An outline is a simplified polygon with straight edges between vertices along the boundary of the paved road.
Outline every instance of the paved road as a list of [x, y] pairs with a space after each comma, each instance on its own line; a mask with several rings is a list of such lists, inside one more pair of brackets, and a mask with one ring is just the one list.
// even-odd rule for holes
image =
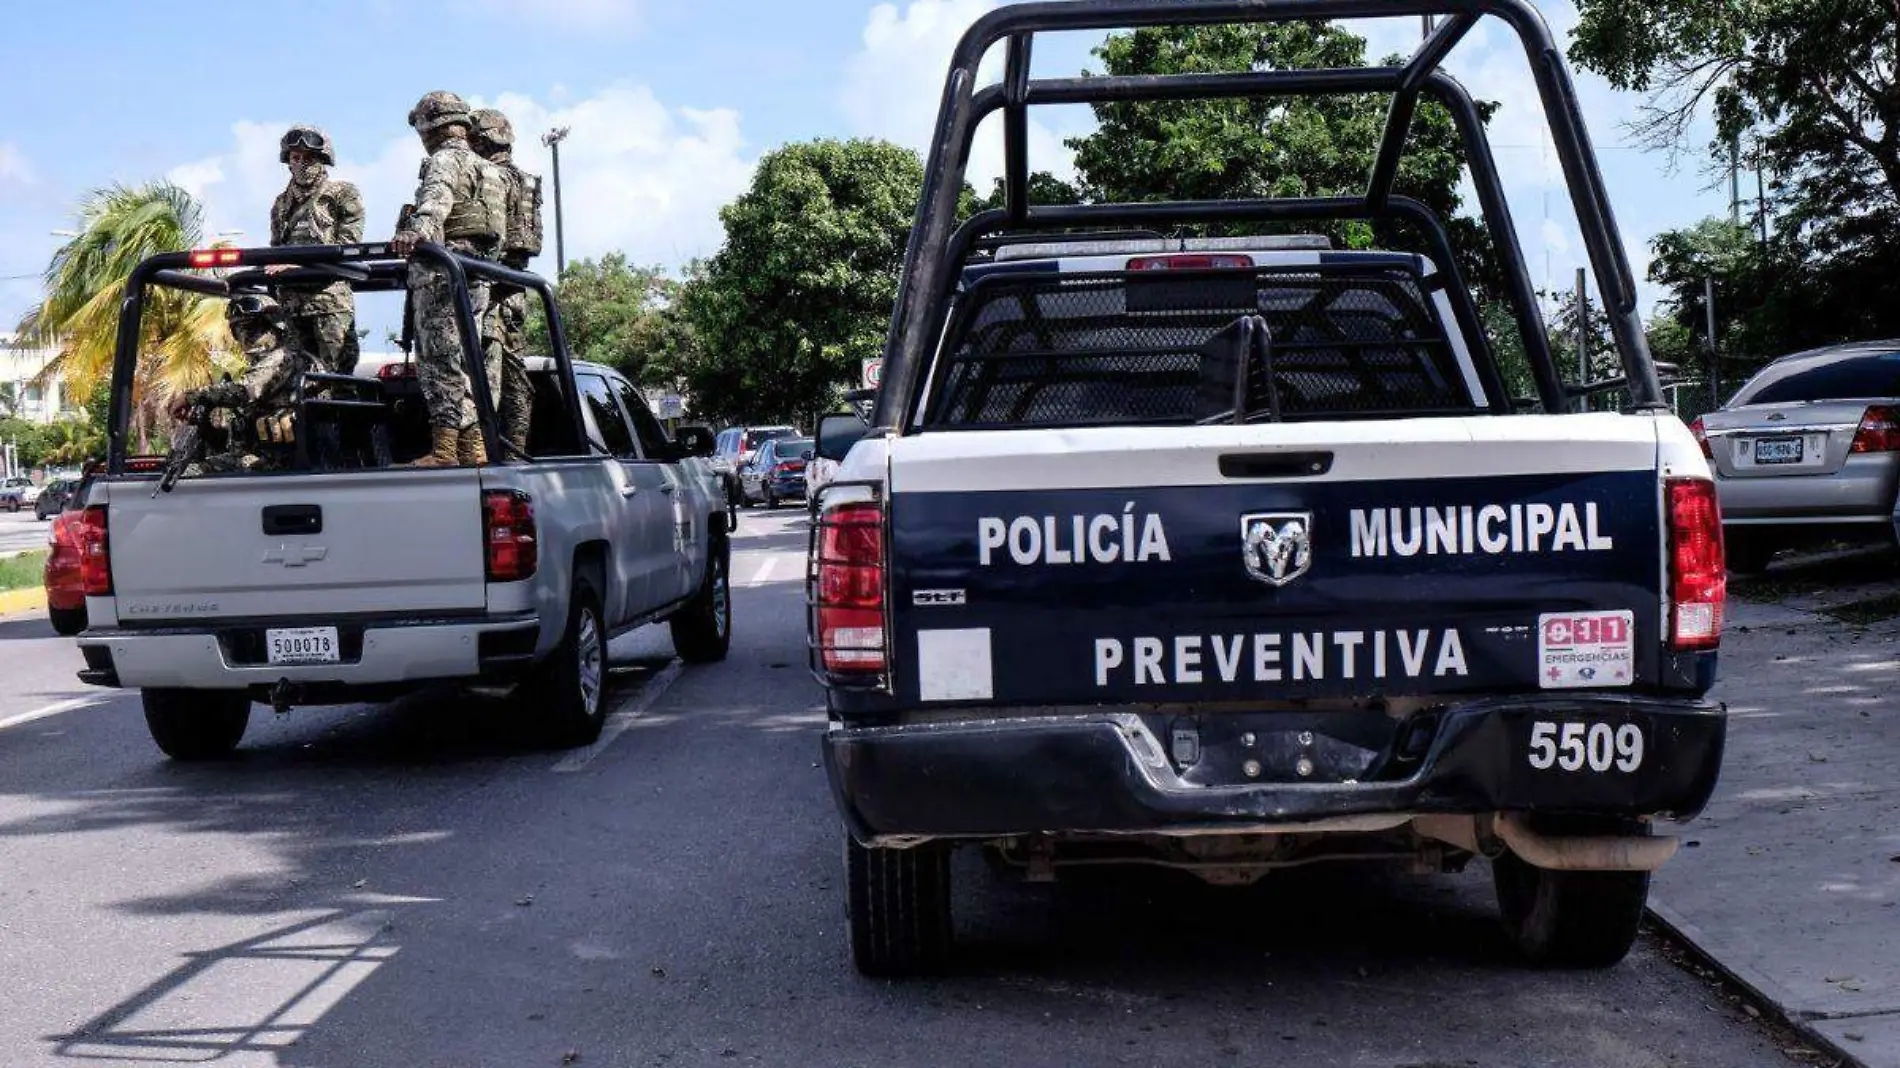
[[47, 544], [50, 521], [39, 521], [30, 507], [16, 513], [0, 511], [0, 556], [11, 555], [18, 552], [44, 549]]
[[1234, 891], [1155, 876], [1068, 887], [1058, 893], [997, 883], [978, 862], [959, 869], [958, 923], [967, 948], [956, 975], [899, 986], [856, 978], [843, 951], [839, 837], [817, 759], [820, 695], [803, 670], [799, 587], [802, 517], [749, 512], [738, 542], [735, 651], [727, 664], [681, 672], [665, 670], [666, 638], [637, 633], [616, 647], [620, 731], [600, 747], [571, 754], [523, 751], [498, 704], [443, 699], [257, 716], [238, 762], [202, 768], [167, 764], [147, 742], [134, 699], [76, 688], [77, 656], [38, 620], [0, 623], [0, 951], [0, 1065], [205, 1062], [236, 1066], [558, 1066], [572, 1053], [581, 1065], [1056, 1065], [1603, 1066], [1788, 1064], [1775, 1041], [1648, 945], [1609, 973], [1546, 976], [1517, 969], [1494, 929], [1486, 873], [1436, 880], [1313, 874]]

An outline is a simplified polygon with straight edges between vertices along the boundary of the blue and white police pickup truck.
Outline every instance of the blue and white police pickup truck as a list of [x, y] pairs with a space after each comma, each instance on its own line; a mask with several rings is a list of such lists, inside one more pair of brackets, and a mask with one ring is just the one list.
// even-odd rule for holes
[[[1032, 880], [1054, 879], [1068, 864], [1161, 863], [1226, 883], [1315, 862], [1404, 858], [1420, 871], [1454, 871], [1487, 857], [1509, 934], [1535, 964], [1598, 967], [1622, 959], [1637, 933], [1651, 873], [1677, 846], [1654, 822], [1693, 817], [1714, 789], [1725, 734], [1724, 710], [1709, 701], [1726, 589], [1719, 519], [1708, 465], [1685, 425], [1655, 402], [1646, 350], [1626, 350], [1627, 412], [1569, 413], [1574, 392], [1546, 390], [1538, 413], [1511, 398], [1445, 242], [1426, 253], [1336, 250], [1325, 237], [1166, 238], [1132, 231], [974, 243], [969, 235], [1011, 225], [1003, 212], [948, 233], [925, 204], [877, 412], [818, 501], [811, 566], [811, 645], [830, 711], [824, 758], [847, 831], [848, 906], [854, 962], [868, 974], [903, 974], [938, 966], [951, 948], [949, 851], [973, 845]], [[971, 29], [977, 40], [1025, 32], [1006, 9]], [[1090, 205], [1046, 212], [1068, 226], [1113, 216]], [[852, 420], [834, 415], [818, 430], [821, 455]], [[1235, 16], [1258, 19], [1265, 5], [1232, 4]]]

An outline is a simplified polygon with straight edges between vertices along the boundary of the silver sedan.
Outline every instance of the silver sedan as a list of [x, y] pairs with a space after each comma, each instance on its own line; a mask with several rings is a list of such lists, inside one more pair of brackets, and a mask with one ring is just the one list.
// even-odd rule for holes
[[1895, 539], [1896, 490], [1900, 488], [1900, 340], [1848, 344], [1794, 354], [1775, 361], [1744, 384], [1724, 407], [1695, 421], [1691, 426], [1715, 469], [1730, 568], [1738, 572], [1760, 571], [1777, 551], [1806, 542], [1834, 539], [1892, 543]]

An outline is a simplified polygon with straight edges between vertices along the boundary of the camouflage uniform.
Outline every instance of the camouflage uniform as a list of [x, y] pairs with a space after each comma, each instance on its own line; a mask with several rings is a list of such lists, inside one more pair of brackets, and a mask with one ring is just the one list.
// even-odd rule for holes
[[[291, 148], [302, 147], [321, 161], [300, 170], [293, 167], [289, 183], [272, 204], [271, 215], [271, 246], [353, 244], [362, 242], [365, 212], [359, 192], [353, 184], [328, 178], [328, 168], [335, 160], [327, 135], [312, 127], [298, 126], [287, 132], [280, 146], [280, 161], [289, 164]], [[281, 287], [279, 293], [292, 324], [290, 342], [308, 352], [321, 369], [343, 374], [353, 373], [359, 358], [359, 343], [355, 328], [354, 297], [349, 283], [340, 280], [316, 289]]]
[[[469, 109], [454, 93], [428, 93], [411, 113], [410, 123], [429, 142], [430, 154], [419, 171], [419, 187], [404, 232], [421, 241], [433, 241], [462, 253], [494, 259], [505, 224], [505, 189], [500, 171], [474, 153], [463, 135], [435, 133], [445, 127], [470, 125]], [[417, 371], [437, 440], [436, 462], [441, 462], [443, 434], [460, 436], [460, 462], [480, 462], [480, 438], [448, 272], [434, 264], [411, 260], [409, 280], [418, 348]], [[469, 296], [477, 325], [488, 316], [489, 283], [470, 278]]]
[[[490, 321], [484, 328], [486, 369], [503, 434], [521, 457], [526, 455], [533, 399], [532, 386], [523, 359], [526, 344], [527, 292], [519, 287], [498, 285], [491, 301]], [[512, 269], [525, 270], [542, 245], [540, 177], [521, 171], [512, 160], [513, 129], [506, 117], [497, 110], [485, 109], [473, 113], [472, 147], [504, 173], [509, 208], [501, 250], [501, 261]]]
[[[241, 377], [191, 391], [185, 399], [191, 405], [228, 409], [234, 413], [234, 421], [252, 423], [259, 441], [287, 443], [292, 433], [291, 416], [298, 379], [309, 367], [307, 352], [286, 341], [295, 324], [285, 309], [269, 297], [235, 297], [227, 306], [227, 319], [249, 366]], [[243, 454], [238, 435], [233, 435], [227, 453], [205, 457], [206, 470], [232, 470], [258, 467], [260, 460]]]

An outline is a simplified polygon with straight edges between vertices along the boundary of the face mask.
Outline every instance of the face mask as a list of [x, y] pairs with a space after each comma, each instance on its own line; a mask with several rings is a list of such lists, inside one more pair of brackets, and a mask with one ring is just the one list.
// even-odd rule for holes
[[308, 159], [300, 165], [292, 163], [291, 172], [293, 182], [301, 186], [308, 186], [316, 184], [325, 176], [326, 166], [318, 159]]

